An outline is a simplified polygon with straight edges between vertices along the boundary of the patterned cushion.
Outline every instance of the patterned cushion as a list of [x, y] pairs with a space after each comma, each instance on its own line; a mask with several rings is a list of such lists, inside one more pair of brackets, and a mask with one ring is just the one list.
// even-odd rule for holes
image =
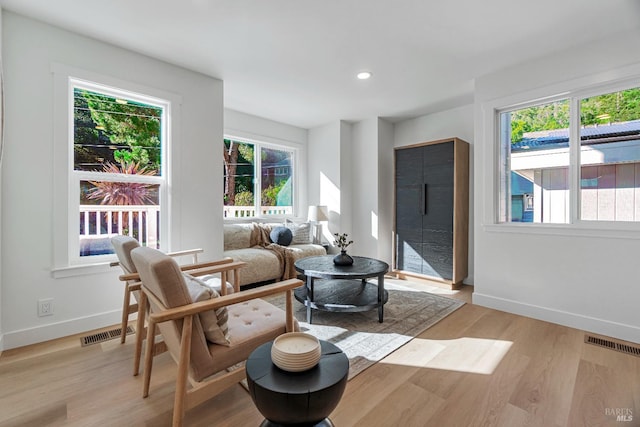
[[281, 226], [272, 229], [270, 234], [270, 238], [272, 242], [282, 246], [287, 246], [292, 243], [293, 236], [292, 231], [288, 228]]
[[284, 225], [291, 230], [293, 237], [291, 244], [307, 244], [312, 243], [312, 239], [311, 232], [310, 223], [307, 222], [298, 224], [289, 221]]
[[[230, 345], [228, 325], [227, 326], [228, 316], [228, 311], [226, 306], [218, 309], [200, 313], [199, 317], [207, 340], [213, 343], [223, 345]], [[184, 277], [192, 302], [197, 302], [209, 300], [220, 296], [218, 292], [203, 281], [197, 278], [185, 273]]]

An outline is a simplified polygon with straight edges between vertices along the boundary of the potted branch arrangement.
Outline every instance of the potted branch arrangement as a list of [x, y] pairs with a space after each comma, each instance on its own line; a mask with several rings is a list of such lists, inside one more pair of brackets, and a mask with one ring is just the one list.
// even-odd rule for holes
[[347, 254], [346, 250], [349, 245], [353, 243], [353, 240], [347, 240], [349, 234], [345, 233], [342, 234], [338, 233], [334, 233], [335, 239], [333, 243], [341, 250], [340, 254], [336, 255], [333, 259], [334, 264], [341, 266], [347, 266], [353, 264], [353, 258]]

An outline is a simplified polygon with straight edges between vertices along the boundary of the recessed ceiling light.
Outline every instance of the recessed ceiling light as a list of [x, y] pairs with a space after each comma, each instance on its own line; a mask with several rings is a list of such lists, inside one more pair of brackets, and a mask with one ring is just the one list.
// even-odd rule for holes
[[362, 71], [357, 74], [357, 78], [361, 80], [365, 80], [370, 78], [372, 75], [372, 73], [368, 71]]

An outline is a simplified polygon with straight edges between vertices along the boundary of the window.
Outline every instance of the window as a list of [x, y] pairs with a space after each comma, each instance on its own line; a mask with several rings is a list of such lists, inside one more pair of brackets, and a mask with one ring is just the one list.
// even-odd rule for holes
[[114, 235], [121, 234], [133, 236], [144, 245], [159, 248], [162, 236], [161, 227], [162, 204], [165, 188], [165, 169], [163, 159], [168, 103], [116, 89], [82, 81], [70, 80], [73, 99], [73, 158], [70, 174], [70, 210], [72, 229], [77, 230], [77, 236], [70, 244], [72, 258], [97, 260], [100, 256], [114, 253], [109, 239]]
[[240, 141], [232, 139], [224, 139], [224, 218], [234, 218], [264, 216], [278, 216], [293, 215], [294, 191], [294, 149], [255, 142]]
[[[569, 152], [568, 148], [569, 104], [568, 99], [500, 113], [501, 166], [502, 165], [501, 197], [500, 214], [502, 221], [511, 222], [547, 222], [564, 223], [569, 221], [569, 189], [568, 184]], [[525, 210], [525, 203], [531, 208]]]
[[619, 221], [640, 222], [640, 88], [634, 87], [586, 95], [579, 92], [557, 99], [516, 109], [506, 109], [498, 112], [499, 120], [500, 171], [498, 217], [499, 222], [564, 223], [578, 221]]
[[591, 221], [640, 221], [640, 87], [579, 99], [581, 125], [580, 130], [580, 219]]

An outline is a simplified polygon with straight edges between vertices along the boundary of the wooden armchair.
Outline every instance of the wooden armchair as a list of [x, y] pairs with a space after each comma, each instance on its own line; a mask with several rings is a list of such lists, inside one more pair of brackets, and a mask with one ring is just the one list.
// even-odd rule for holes
[[[130, 315], [137, 312], [138, 308], [137, 301], [140, 288], [139, 281], [137, 278], [137, 272], [130, 256], [130, 251], [140, 246], [139, 241], [132, 237], [123, 235], [113, 236], [111, 240], [112, 245], [118, 258], [118, 262], [112, 262], [109, 266], [114, 267], [120, 266], [125, 275], [134, 274], [133, 278], [126, 281], [124, 292], [121, 327], [121, 343], [125, 343], [126, 339], [126, 332]], [[177, 257], [186, 256], [192, 256], [193, 264], [197, 264], [197, 255], [203, 252], [202, 248], [183, 251], [168, 253], [168, 255]], [[132, 302], [132, 293], [134, 301]]]
[[[245, 360], [256, 347], [275, 338], [283, 333], [299, 329], [292, 312], [292, 290], [302, 285], [302, 281], [293, 279], [249, 290], [233, 293], [225, 296], [207, 295], [207, 291], [186, 280], [175, 260], [160, 252], [150, 248], [141, 247], [133, 250], [131, 255], [141, 279], [141, 309], [149, 306], [147, 340], [151, 342], [158, 327], [173, 358], [178, 365], [173, 416], [173, 426], [181, 426], [185, 412], [237, 383], [246, 377], [244, 368], [226, 370]], [[145, 352], [143, 397], [148, 397], [153, 356], [148, 345]], [[286, 292], [286, 312], [261, 299], [262, 297]]]
[[[138, 313], [136, 332], [136, 340], [133, 376], [138, 375], [143, 340], [146, 335], [145, 324], [145, 316], [140, 314], [140, 309], [139, 305], [141, 284], [139, 275], [131, 257], [131, 251], [141, 246], [137, 240], [129, 236], [118, 235], [113, 237], [111, 241], [119, 261], [110, 264], [113, 266], [120, 266], [124, 273], [119, 277], [120, 281], [125, 282], [121, 328], [121, 343], [125, 343], [128, 323], [130, 314]], [[237, 270], [246, 264], [239, 262], [235, 262], [230, 258], [201, 263], [197, 263], [197, 253], [203, 253], [202, 248], [168, 253], [167, 255], [175, 258], [185, 256], [193, 256], [193, 263], [180, 266], [182, 271], [196, 277], [219, 273], [221, 277], [218, 291], [223, 295], [240, 290], [239, 274]], [[154, 354], [165, 352], [164, 343], [157, 343], [155, 341], [148, 344], [154, 348]], [[228, 284], [229, 279], [233, 283], [231, 288]]]

